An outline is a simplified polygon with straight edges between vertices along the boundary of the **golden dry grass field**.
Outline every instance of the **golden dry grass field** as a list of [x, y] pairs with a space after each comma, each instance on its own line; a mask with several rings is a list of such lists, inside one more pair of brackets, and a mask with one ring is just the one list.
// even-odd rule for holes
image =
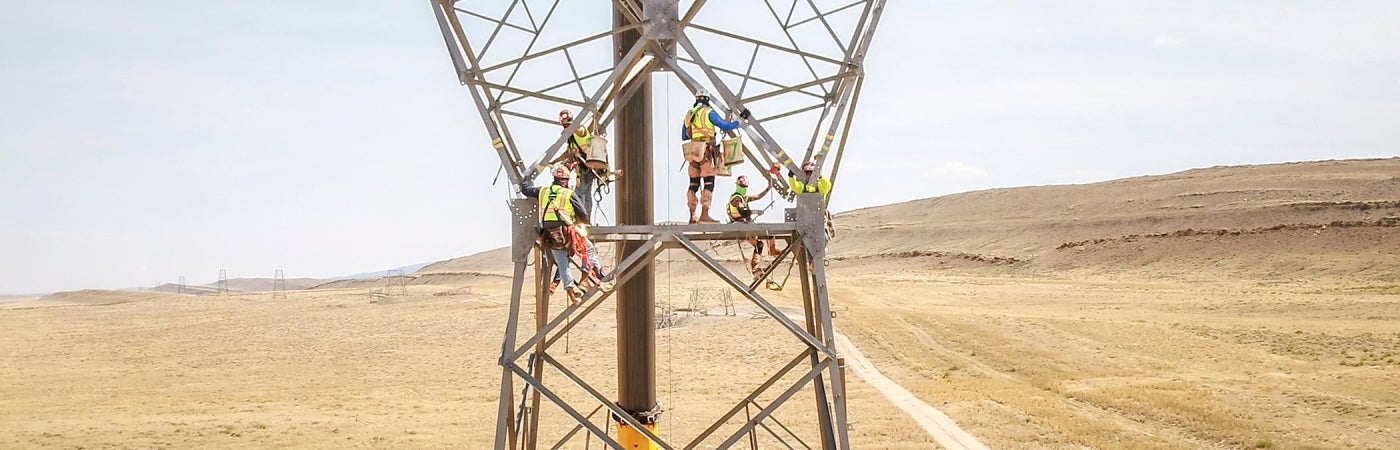
[[[889, 378], [947, 414], [989, 446], [997, 449], [1400, 448], [1400, 159], [1215, 168], [1092, 184], [981, 191], [839, 214], [830, 268], [836, 326]], [[496, 364], [506, 317], [509, 283], [503, 250], [430, 265], [415, 274], [407, 296], [372, 295], [381, 282], [337, 282], [275, 300], [269, 292], [207, 297], [149, 292], [82, 291], [0, 302], [0, 448], [488, 448], [494, 428], [500, 368]], [[678, 326], [658, 331], [658, 395], [667, 409], [662, 436], [691, 436], [798, 352], [796, 340], [737, 296], [737, 315], [682, 316]], [[848, 377], [853, 447], [865, 449], [924, 449], [939, 447], [916, 423], [859, 377]], [[562, 363], [611, 396], [616, 382], [612, 303], [607, 304], [568, 335], [567, 352], [553, 351]], [[681, 303], [692, 287], [721, 287], [683, 262], [657, 273], [659, 297]], [[811, 430], [809, 392], [776, 416], [794, 429]], [[542, 436], [555, 438], [567, 431], [562, 414], [550, 410]], [[765, 293], [784, 309], [799, 310], [791, 289]], [[738, 249], [723, 246], [716, 251], [738, 272]], [[759, 448], [782, 448], [766, 439]], [[578, 439], [563, 448], [585, 448]]]
[[[413, 286], [409, 296], [382, 297], [351, 289], [293, 292], [284, 300], [273, 300], [270, 294], [244, 294], [225, 297], [89, 291], [0, 310], [0, 376], [7, 381], [0, 388], [0, 448], [266, 448], [489, 448], [494, 431], [500, 369], [495, 365], [507, 312], [508, 282], [486, 276], [471, 284], [472, 294], [461, 293], [461, 287]], [[766, 377], [797, 354], [800, 346], [771, 320], [758, 315], [751, 306], [732, 316], [689, 316], [659, 334], [658, 393], [669, 409], [662, 435], [694, 435]], [[933, 442], [897, 409], [856, 379], [850, 382], [853, 413], [860, 414], [853, 439], [861, 448], [928, 449]], [[569, 334], [568, 351], [555, 350], [559, 360], [604, 392], [615, 392], [615, 345], [611, 306]], [[815, 426], [806, 415], [783, 408], [777, 415], [786, 425], [809, 429]], [[563, 415], [549, 409], [545, 424], [562, 423]], [[567, 428], [558, 425], [541, 434], [547, 438], [560, 436]], [[580, 393], [564, 392], [566, 398], [582, 400]]]

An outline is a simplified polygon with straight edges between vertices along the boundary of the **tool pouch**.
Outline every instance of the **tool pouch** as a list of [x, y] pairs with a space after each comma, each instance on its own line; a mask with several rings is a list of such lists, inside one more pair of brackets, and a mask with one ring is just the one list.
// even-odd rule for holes
[[566, 232], [565, 227], [553, 227], [555, 228], [543, 229], [540, 232], [540, 240], [544, 247], [555, 250], [565, 249], [569, 247], [569, 233]]

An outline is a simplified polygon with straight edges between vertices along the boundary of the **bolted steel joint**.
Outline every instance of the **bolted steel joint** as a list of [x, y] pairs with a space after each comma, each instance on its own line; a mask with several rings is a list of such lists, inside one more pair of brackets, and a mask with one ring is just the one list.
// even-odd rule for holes
[[[629, 413], [631, 416], [643, 425], [652, 425], [660, 422], [664, 411], [659, 403], [648, 410]], [[615, 423], [626, 424], [623, 420], [615, 414], [612, 414], [612, 418]]]

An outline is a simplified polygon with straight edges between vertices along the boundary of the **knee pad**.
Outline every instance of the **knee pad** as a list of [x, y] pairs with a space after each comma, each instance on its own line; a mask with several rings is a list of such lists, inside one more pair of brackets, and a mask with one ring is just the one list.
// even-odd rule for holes
[[[703, 178], [704, 185], [703, 189], [706, 191], [713, 191], [715, 184], [715, 176], [708, 176]], [[693, 180], [692, 183], [696, 183]]]
[[701, 178], [698, 177], [694, 178], [690, 178], [688, 191], [692, 192], [696, 192], [700, 189], [701, 183]]

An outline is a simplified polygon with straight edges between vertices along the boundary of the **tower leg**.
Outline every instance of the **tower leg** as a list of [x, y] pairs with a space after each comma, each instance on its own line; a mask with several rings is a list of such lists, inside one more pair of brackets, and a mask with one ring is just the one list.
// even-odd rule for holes
[[[813, 291], [812, 274], [808, 269], [809, 257], [806, 246], [801, 239], [795, 239], [792, 245], [799, 245], [794, 256], [798, 261], [807, 331], [820, 339], [823, 335], [821, 331], [821, 323], [818, 317], [821, 313], [817, 305]], [[819, 374], [813, 381], [819, 429], [821, 434], [823, 450], [834, 450], [836, 446], [836, 437], [832, 426], [831, 407], [827, 394], [824, 377]], [[814, 352], [810, 358], [812, 366], [816, 367], [820, 362], [820, 355]]]
[[499, 363], [503, 366], [502, 371], [501, 389], [499, 394], [498, 421], [494, 448], [498, 450], [517, 450], [516, 431], [514, 421], [514, 411], [513, 372], [505, 365], [514, 363], [506, 360], [515, 347], [516, 325], [518, 320], [526, 267], [526, 263], [522, 261], [516, 261], [514, 270], [511, 303], [509, 309], [509, 315]]
[[[657, 450], [659, 447], [648, 439], [641, 433], [626, 424], [619, 424], [619, 442], [625, 450]], [[645, 426], [654, 434], [658, 433], [659, 425], [653, 423]]]
[[[537, 249], [534, 253], [535, 265], [535, 298], [536, 302], [535, 319], [535, 333], [540, 333], [547, 323], [549, 318], [549, 305], [550, 295], [549, 286], [555, 269], [546, 262], [554, 259], [545, 257], [543, 249]], [[528, 450], [535, 450], [538, 446], [538, 430], [541, 401], [540, 392], [532, 389], [530, 393], [530, 405], [525, 436], [525, 444], [522, 448]], [[543, 382], [544, 370], [544, 363], [542, 358], [545, 348], [543, 341], [536, 344], [536, 352], [531, 355], [532, 377]]]
[[[636, 275], [615, 288], [617, 299], [618, 397], [617, 406], [638, 419], [643, 426], [654, 427], [657, 419], [656, 379], [654, 274], [652, 261], [649, 257]], [[618, 165], [627, 175], [618, 181], [616, 216], [620, 225], [654, 225], [652, 129], [652, 104], [651, 73], [644, 73], [632, 79], [622, 90], [633, 90], [632, 96], [617, 107], [613, 142]], [[621, 64], [629, 51], [643, 38], [641, 30], [633, 29], [613, 35], [615, 62]], [[657, 448], [637, 430], [619, 425], [619, 441], [627, 450]], [[619, 7], [621, 2], [614, 2], [614, 27], [621, 28], [630, 25], [631, 21]], [[629, 241], [622, 244], [617, 254], [619, 259], [641, 247], [641, 242]], [[643, 2], [639, 0], [624, 0], [636, 11], [643, 11]]]

